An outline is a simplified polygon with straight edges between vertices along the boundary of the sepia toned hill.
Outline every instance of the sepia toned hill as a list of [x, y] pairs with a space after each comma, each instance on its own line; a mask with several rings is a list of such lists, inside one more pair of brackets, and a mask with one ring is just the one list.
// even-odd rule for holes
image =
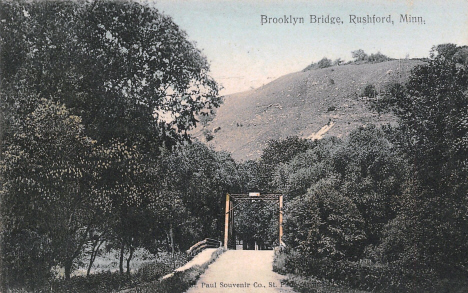
[[[260, 157], [262, 150], [270, 139], [283, 139], [289, 136], [298, 136], [303, 138], [318, 139], [329, 136], [343, 137], [360, 125], [371, 123], [377, 124], [390, 123], [396, 121], [391, 114], [379, 115], [369, 110], [367, 98], [362, 96], [364, 87], [369, 84], [373, 84], [377, 90], [383, 89], [386, 83], [393, 81], [403, 82], [408, 78], [411, 68], [424, 62], [416, 60], [394, 60], [375, 64], [351, 64], [293, 73], [281, 77], [257, 89], [226, 96], [223, 105], [219, 108], [215, 117], [206, 127], [199, 126], [194, 133], [195, 137], [219, 150], [231, 152], [236, 160], [256, 159]], [[205, 137], [213, 136], [209, 142]]]

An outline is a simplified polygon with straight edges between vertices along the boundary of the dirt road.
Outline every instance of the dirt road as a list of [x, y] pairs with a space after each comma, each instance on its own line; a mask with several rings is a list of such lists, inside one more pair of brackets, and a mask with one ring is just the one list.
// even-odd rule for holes
[[197, 293], [204, 292], [220, 293], [227, 292], [231, 293], [246, 292], [272, 292], [293, 293], [294, 291], [289, 287], [281, 284], [282, 276], [272, 271], [272, 266], [274, 251], [259, 251], [229, 250], [223, 254], [212, 264], [208, 268], [200, 278], [196, 285], [189, 289], [186, 293]]

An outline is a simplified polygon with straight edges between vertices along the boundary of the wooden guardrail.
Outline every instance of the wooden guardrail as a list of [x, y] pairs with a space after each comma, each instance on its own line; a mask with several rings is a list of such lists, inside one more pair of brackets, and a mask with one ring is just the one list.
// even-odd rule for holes
[[199, 242], [198, 242], [189, 248], [186, 252], [189, 256], [193, 256], [197, 254], [201, 251], [206, 248], [217, 248], [222, 246], [222, 242], [214, 239], [207, 238], [203, 240]]

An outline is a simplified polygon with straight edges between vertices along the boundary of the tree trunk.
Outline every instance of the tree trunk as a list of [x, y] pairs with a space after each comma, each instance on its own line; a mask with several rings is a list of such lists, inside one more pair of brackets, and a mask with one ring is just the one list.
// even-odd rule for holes
[[170, 235], [168, 231], [166, 230], [165, 229], [166, 235], [166, 247], [167, 251], [170, 251]]
[[66, 261], [64, 265], [65, 273], [65, 279], [68, 280], [70, 279], [72, 266], [73, 262], [74, 261]]
[[[87, 271], [87, 276], [91, 275], [90, 274], [90, 271], [97, 255], [102, 244], [103, 244], [104, 240], [101, 241], [97, 240], [93, 243], [93, 247], [92, 249], [91, 256]], [[99, 242], [99, 244], [97, 243]]]
[[171, 257], [173, 264], [173, 269], [176, 269], [175, 265], [174, 256], [174, 246], [173, 235], [173, 231], [172, 222], [170, 225], [170, 236], [171, 252]]
[[128, 258], [127, 259], [127, 274], [130, 275], [130, 262], [132, 258], [134, 250], [134, 248], [131, 244], [130, 247], [130, 253]]
[[120, 253], [119, 268], [120, 274], [123, 275], [124, 273], [123, 265], [124, 257], [124, 249], [125, 245], [123, 240], [122, 238], [121, 247]]

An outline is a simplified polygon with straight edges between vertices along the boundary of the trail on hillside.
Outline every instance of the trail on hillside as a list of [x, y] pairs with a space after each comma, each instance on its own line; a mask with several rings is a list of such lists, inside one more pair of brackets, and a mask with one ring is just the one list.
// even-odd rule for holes
[[196, 285], [189, 289], [186, 293], [194, 293], [207, 292], [220, 293], [227, 292], [232, 293], [243, 292], [270, 292], [295, 293], [290, 287], [282, 284], [283, 276], [272, 271], [274, 251], [258, 251], [230, 250], [221, 255], [205, 272], [200, 278]]

